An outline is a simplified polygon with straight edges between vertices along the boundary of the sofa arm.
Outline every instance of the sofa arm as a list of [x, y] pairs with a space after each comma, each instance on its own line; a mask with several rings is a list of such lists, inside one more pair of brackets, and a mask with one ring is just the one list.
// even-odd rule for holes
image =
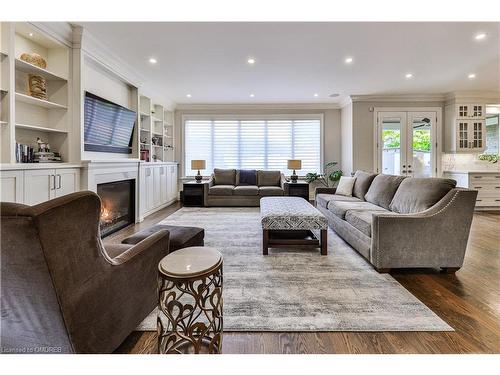
[[204, 205], [207, 206], [209, 189], [210, 187], [214, 186], [214, 176], [213, 173], [208, 181], [203, 181], [203, 187], [204, 201]]
[[280, 178], [280, 185], [281, 189], [285, 192], [285, 195], [288, 195], [288, 191], [285, 190], [287, 190], [285, 184], [286, 181], [287, 183], [287, 180], [284, 174], [285, 173], [281, 173]]
[[[170, 234], [168, 230], [163, 229], [151, 235], [134, 245], [133, 245], [128, 249], [114, 258], [108, 258], [108, 261], [113, 265], [120, 265], [125, 263], [129, 261], [133, 258], [139, 255], [145, 251], [159, 251], [157, 252], [168, 254], [169, 250], [169, 236]], [[159, 249], [152, 249], [157, 248]]]
[[315, 191], [315, 196], [319, 194], [335, 194], [336, 190], [336, 188], [334, 187], [317, 187]]
[[378, 213], [373, 215], [372, 226], [372, 243], [370, 257], [371, 263], [378, 269], [417, 267], [449, 267], [458, 268], [462, 266], [465, 254], [477, 194], [475, 190], [455, 188], [432, 207], [425, 211], [413, 214]]

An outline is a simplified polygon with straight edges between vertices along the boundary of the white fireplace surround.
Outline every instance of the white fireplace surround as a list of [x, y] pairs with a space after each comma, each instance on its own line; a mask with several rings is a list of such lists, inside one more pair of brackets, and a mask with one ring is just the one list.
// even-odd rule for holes
[[81, 186], [82, 190], [89, 190], [97, 193], [97, 185], [99, 184], [127, 180], [134, 180], [135, 186], [135, 221], [139, 223], [139, 186], [138, 182], [139, 176], [139, 168], [140, 162], [127, 160], [119, 161], [108, 161], [90, 160], [82, 162], [81, 181]]

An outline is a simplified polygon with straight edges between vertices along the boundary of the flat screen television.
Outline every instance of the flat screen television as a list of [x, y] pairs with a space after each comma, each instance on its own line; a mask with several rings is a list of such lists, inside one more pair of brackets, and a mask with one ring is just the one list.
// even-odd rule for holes
[[84, 115], [84, 151], [93, 151], [128, 154], [132, 153], [132, 140], [136, 116], [136, 112], [119, 105], [88, 92], [85, 92]]

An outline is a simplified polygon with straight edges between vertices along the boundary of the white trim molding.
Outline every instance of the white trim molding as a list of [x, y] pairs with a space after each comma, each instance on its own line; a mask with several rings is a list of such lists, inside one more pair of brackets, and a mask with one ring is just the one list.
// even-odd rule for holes
[[445, 100], [445, 94], [402, 94], [394, 95], [350, 95], [352, 102], [441, 102]]
[[203, 110], [215, 111], [226, 110], [233, 110], [237, 111], [244, 110], [317, 110], [340, 109], [339, 103], [259, 103], [253, 103], [249, 104], [241, 103], [242, 104], [234, 103], [218, 103], [209, 104], [211, 103], [199, 104], [188, 104], [185, 103], [176, 105], [176, 111]]

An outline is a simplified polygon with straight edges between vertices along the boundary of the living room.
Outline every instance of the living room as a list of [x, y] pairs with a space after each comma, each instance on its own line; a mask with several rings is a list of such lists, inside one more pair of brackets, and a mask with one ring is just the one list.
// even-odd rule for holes
[[409, 20], [399, 14], [363, 19], [325, 19], [319, 16], [261, 19], [258, 14], [245, 19], [231, 13], [221, 17], [199, 14], [194, 22], [180, 5], [179, 18], [115, 17], [109, 14], [81, 16], [62, 12], [58, 20], [21, 15], [0, 19], [1, 165], [1, 350], [3, 354], [311, 354], [402, 354], [498, 354], [500, 350], [500, 311], [498, 307], [500, 263], [500, 61], [500, 22], [477, 15], [433, 22], [424, 17]]

